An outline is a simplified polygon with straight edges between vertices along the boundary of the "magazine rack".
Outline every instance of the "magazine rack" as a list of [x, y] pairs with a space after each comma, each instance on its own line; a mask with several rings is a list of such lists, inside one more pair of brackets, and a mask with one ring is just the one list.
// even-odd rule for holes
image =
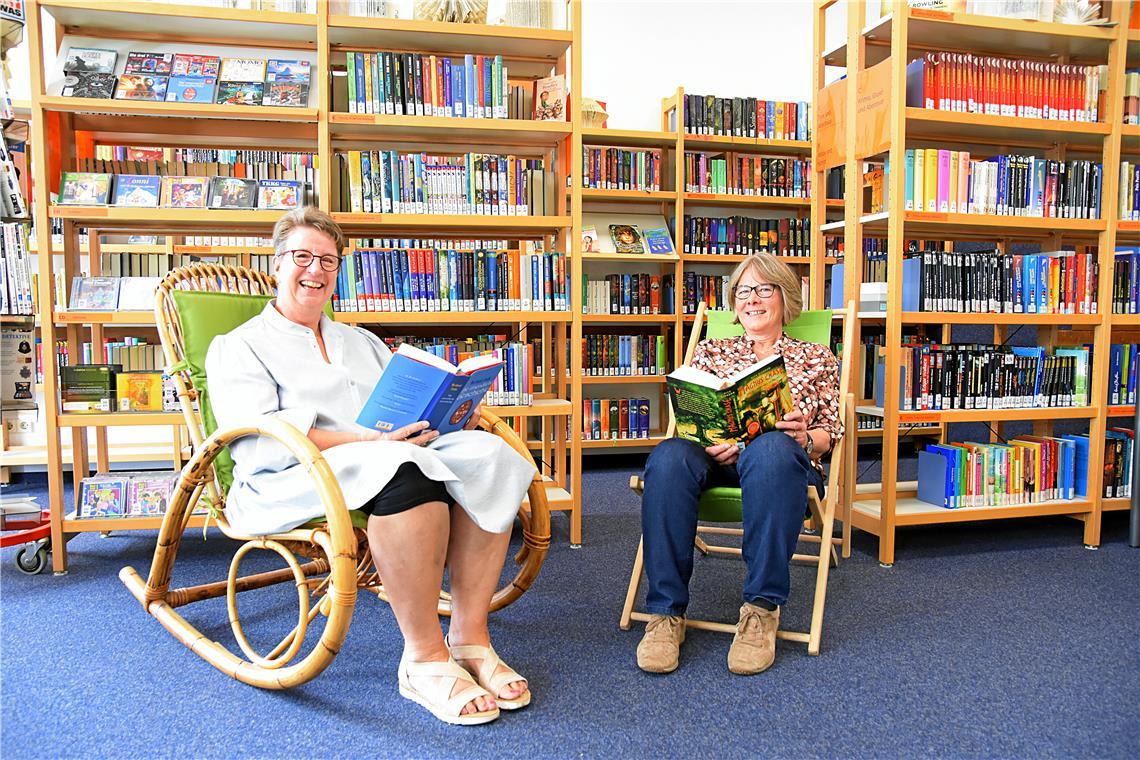
[[[300, 431], [279, 419], [264, 416], [245, 427], [216, 431], [205, 380], [204, 357], [211, 340], [259, 313], [275, 290], [274, 277], [240, 267], [199, 264], [172, 270], [158, 287], [155, 313], [164, 353], [177, 387], [183, 415], [193, 443], [193, 457], [182, 471], [160, 531], [149, 575], [146, 581], [130, 566], [118, 575], [131, 592], [173, 635], [219, 670], [247, 684], [279, 690], [310, 681], [330, 664], [344, 641], [359, 588], [385, 598], [382, 582], [372, 567], [362, 513], [347, 511], [339, 485], [321, 452]], [[233, 471], [226, 445], [250, 434], [268, 436], [285, 446], [309, 473], [325, 508], [325, 517], [291, 530], [264, 536], [245, 536], [230, 529], [222, 509]], [[211, 516], [226, 536], [241, 542], [224, 581], [171, 590], [171, 579], [180, 541], [194, 511], [203, 502], [209, 505]], [[294, 583], [298, 591], [299, 613], [296, 625], [267, 656], [255, 652], [242, 630], [236, 593], [279, 583]], [[524, 545], [516, 556], [517, 575], [493, 595], [491, 610], [502, 608], [524, 594], [538, 574], [550, 543], [550, 519], [543, 479], [536, 474], [520, 512]], [[177, 612], [178, 606], [225, 595], [231, 627], [246, 660], [206, 636]], [[289, 567], [244, 577], [239, 575], [241, 560], [253, 548], [276, 552]], [[485, 408], [479, 425], [530, 459], [528, 450], [509, 426]], [[319, 614], [327, 617], [317, 643], [299, 660], [309, 626]], [[450, 614], [450, 596], [441, 590], [439, 613]], [[301, 565], [298, 555], [309, 560]]]
[[[808, 654], [819, 655], [829, 566], [839, 562], [835, 547], [840, 544], [844, 558], [850, 555], [850, 522], [846, 512], [853, 486], [854, 448], [854, 397], [850, 392], [855, 314], [854, 302], [848, 302], [847, 309], [833, 312], [844, 322], [843, 347], [840, 359], [841, 368], [839, 414], [845, 425], [845, 433], [832, 451], [825, 495], [821, 501], [814, 487], [808, 486], [807, 497], [813, 532], [800, 534], [800, 542], [821, 544], [819, 554], [794, 554], [792, 560], [816, 565], [816, 585], [809, 631], [777, 631], [777, 637], [808, 644]], [[705, 492], [700, 500], [698, 520], [706, 522], [724, 523], [741, 521], [740, 488], [714, 488]], [[639, 591], [644, 567], [644, 544], [641, 540], [636, 554], [619, 625], [622, 630], [629, 630], [632, 620], [648, 621], [651, 615], [633, 610]], [[699, 533], [742, 536], [742, 528], [699, 525], [695, 545], [703, 554], [714, 553], [741, 556], [740, 548], [708, 545]], [[685, 351], [684, 365], [690, 364], [701, 337], [706, 308], [703, 302], [698, 305], [695, 323]], [[737, 632], [734, 624], [686, 618], [686, 627], [729, 633]], [[830, 326], [826, 325], [819, 336], [801, 334], [793, 323], [785, 327], [786, 333], [799, 339], [821, 342], [829, 338]], [[843, 538], [834, 538], [834, 521], [839, 503], [843, 504]], [[631, 476], [630, 487], [640, 495], [645, 484], [640, 476]], [[801, 317], [806, 323], [816, 315], [807, 311]], [[671, 419], [668, 436], [672, 437], [675, 423]], [[727, 337], [711, 333], [708, 337]]]

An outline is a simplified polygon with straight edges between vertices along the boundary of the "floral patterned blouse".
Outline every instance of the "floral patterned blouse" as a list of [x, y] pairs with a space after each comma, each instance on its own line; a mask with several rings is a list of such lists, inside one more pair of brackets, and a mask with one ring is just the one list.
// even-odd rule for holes
[[[807, 421], [807, 429], [824, 429], [830, 437], [829, 450], [833, 449], [844, 432], [843, 422], [839, 415], [839, 364], [833, 353], [823, 345], [797, 340], [782, 334], [773, 347], [773, 351], [782, 355], [789, 378], [793, 399]], [[756, 363], [757, 359], [752, 348], [752, 340], [744, 336], [730, 338], [700, 341], [691, 364], [694, 368], [710, 372], [720, 377], [727, 377]], [[818, 460], [812, 461], [818, 469], [823, 469]]]

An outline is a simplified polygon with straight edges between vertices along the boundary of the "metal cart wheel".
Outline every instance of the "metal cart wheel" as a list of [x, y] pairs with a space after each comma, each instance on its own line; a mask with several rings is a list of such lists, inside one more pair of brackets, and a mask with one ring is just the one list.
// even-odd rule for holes
[[30, 575], [41, 574], [49, 565], [47, 545], [38, 542], [23, 547], [16, 553], [16, 565], [21, 572]]

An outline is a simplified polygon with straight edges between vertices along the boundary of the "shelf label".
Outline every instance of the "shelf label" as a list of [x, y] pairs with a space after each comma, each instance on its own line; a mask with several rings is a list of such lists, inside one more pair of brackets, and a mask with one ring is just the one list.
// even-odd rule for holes
[[819, 92], [817, 99], [817, 159], [820, 169], [828, 169], [845, 164], [846, 158], [846, 126], [847, 78], [833, 83]]
[[859, 73], [857, 78], [856, 131], [856, 155], [862, 157], [879, 154], [888, 149], [890, 144], [890, 131], [889, 116], [891, 101], [890, 85], [892, 59], [888, 59]]
[[913, 8], [909, 10], [911, 18], [920, 19], [927, 19], [950, 22], [954, 19], [953, 12], [929, 9]]
[[945, 213], [931, 212], [907, 212], [906, 217], [909, 221], [922, 222], [949, 222], [949, 214]]
[[940, 421], [940, 412], [934, 411], [927, 411], [923, 412], [907, 412], [900, 415], [900, 424], [938, 424]]
[[376, 122], [374, 114], [361, 114], [337, 113], [336, 123], [359, 123], [370, 124]]

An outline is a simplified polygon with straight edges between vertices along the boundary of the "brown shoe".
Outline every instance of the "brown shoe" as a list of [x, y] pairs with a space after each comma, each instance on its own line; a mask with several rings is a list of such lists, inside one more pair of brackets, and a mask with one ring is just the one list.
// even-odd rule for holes
[[685, 638], [685, 620], [683, 616], [653, 615], [646, 627], [646, 631], [637, 649], [637, 664], [643, 671], [655, 673], [668, 673], [673, 671], [679, 666], [679, 649]]
[[731, 672], [742, 675], [750, 675], [759, 673], [767, 669], [773, 664], [775, 657], [776, 634], [779, 623], [779, 607], [773, 612], [747, 602], [742, 605], [737, 630], [728, 653], [728, 667]]

